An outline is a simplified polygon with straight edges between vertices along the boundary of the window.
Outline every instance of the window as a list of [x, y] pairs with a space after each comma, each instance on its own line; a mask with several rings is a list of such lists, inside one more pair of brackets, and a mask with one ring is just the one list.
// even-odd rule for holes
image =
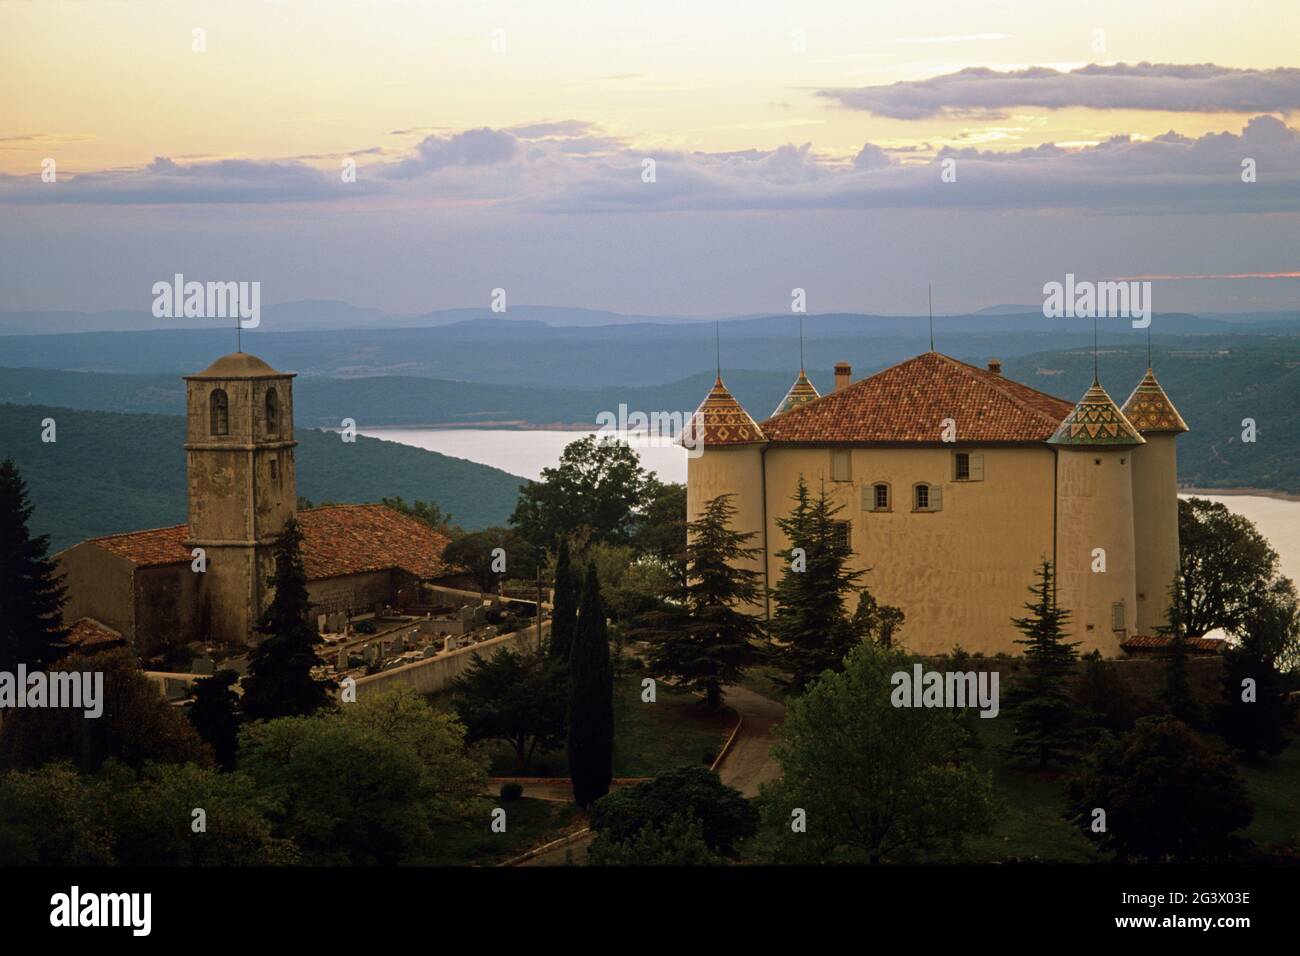
[[868, 487], [863, 488], [863, 509], [870, 511], [890, 511], [890, 486], [886, 483], [878, 482]]
[[273, 387], [268, 389], [265, 398], [265, 408], [266, 430], [268, 436], [277, 436], [279, 432], [279, 407], [277, 391]]
[[850, 522], [844, 521], [838, 521], [833, 523], [833, 536], [832, 541], [835, 546], [847, 548], [851, 547], [851, 526]]
[[273, 480], [278, 480], [279, 476], [278, 460], [272, 458], [270, 461], [270, 475]]
[[1112, 630], [1119, 631], [1125, 630], [1125, 607], [1124, 602], [1117, 602], [1112, 605]]
[[210, 434], [214, 436], [224, 436], [229, 434], [229, 414], [227, 393], [221, 389], [215, 389], [210, 395], [209, 403], [210, 409]]
[[942, 510], [942, 488], [937, 485], [919, 483], [914, 486], [914, 493], [913, 510], [919, 512], [933, 512]]
[[850, 453], [847, 451], [831, 451], [831, 479], [834, 481], [847, 481], [851, 480], [850, 462]]
[[954, 479], [958, 481], [976, 481], [983, 480], [983, 454], [959, 452], [954, 454]]

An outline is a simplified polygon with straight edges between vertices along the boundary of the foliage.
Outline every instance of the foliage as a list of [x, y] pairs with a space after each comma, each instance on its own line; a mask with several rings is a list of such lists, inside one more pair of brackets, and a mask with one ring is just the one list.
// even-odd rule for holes
[[[1294, 661], [1300, 618], [1293, 587], [1284, 579], [1285, 587], [1273, 589], [1247, 613], [1237, 645], [1228, 648], [1223, 654], [1222, 701], [1216, 713], [1218, 728], [1227, 744], [1235, 750], [1251, 757], [1261, 753], [1275, 756], [1283, 752], [1291, 740], [1290, 728], [1295, 718], [1296, 704], [1286, 693], [1287, 688], [1281, 670], [1285, 662]], [[1253, 699], [1247, 700], [1246, 683], [1254, 681]]]
[[302, 533], [296, 521], [290, 520], [277, 538], [274, 548], [275, 570], [266, 583], [275, 590], [272, 600], [254, 629], [264, 637], [249, 656], [248, 674], [244, 681], [243, 711], [250, 719], [261, 720], [312, 713], [331, 704], [328, 689], [333, 683], [315, 680], [310, 671], [321, 663], [314, 647], [324, 642], [307, 620], [310, 607], [301, 550]]
[[1025, 636], [1015, 642], [1024, 646], [1025, 671], [1006, 692], [1004, 705], [1016, 731], [1008, 750], [1009, 755], [1043, 768], [1068, 758], [1079, 744], [1079, 709], [1068, 689], [1068, 683], [1077, 660], [1076, 643], [1063, 640], [1070, 613], [1056, 604], [1054, 572], [1051, 562], [1044, 559], [1037, 570], [1038, 583], [1028, 588], [1036, 599], [1024, 605], [1029, 614], [1012, 622]]
[[587, 861], [590, 866], [684, 866], [717, 865], [726, 862], [725, 858], [710, 849], [703, 835], [703, 824], [689, 811], [677, 811], [664, 823], [647, 823], [622, 842], [615, 842], [606, 833], [600, 833], [588, 849]]
[[[1105, 735], [1086, 756], [1081, 767], [1065, 781], [1067, 818], [1121, 861], [1197, 863], [1223, 861], [1241, 845], [1234, 834], [1249, 824], [1254, 811], [1232, 759], [1211, 750], [1183, 723], [1168, 717], [1149, 717], [1140, 719], [1130, 733], [1118, 738]], [[1093, 832], [1095, 809], [1105, 810], [1105, 832]]]
[[69, 762], [55, 762], [33, 770], [11, 770], [0, 776], [0, 866], [97, 866], [113, 864], [113, 819], [92, 801], [90, 785]]
[[240, 724], [239, 699], [232, 688], [239, 676], [232, 670], [223, 670], [211, 676], [195, 681], [192, 688], [193, 699], [187, 711], [187, 716], [201, 739], [212, 748], [218, 765], [225, 770], [233, 770]]
[[679, 582], [684, 578], [687, 540], [686, 525], [687, 498], [686, 485], [677, 483], [662, 483], [652, 474], [647, 481], [644, 507], [637, 517], [632, 543], [638, 555], [651, 559]]
[[[759, 856], [772, 863], [859, 863], [910, 862], [945, 858], [959, 851], [965, 835], [987, 831], [992, 821], [992, 790], [989, 776], [962, 760], [964, 721], [950, 708], [899, 708], [891, 704], [891, 678], [894, 673], [911, 671], [915, 658], [873, 642], [863, 642], [851, 649], [842, 672], [825, 672], [801, 697], [791, 700], [774, 754], [783, 772], [779, 781], [763, 787], [759, 801], [762, 817]], [[806, 814], [806, 832], [793, 832], [796, 811]]]
[[450, 542], [444, 551], [443, 558], [447, 564], [467, 569], [482, 592], [497, 592], [506, 576], [518, 579], [531, 579], [537, 573], [537, 564], [529, 544], [516, 532], [507, 528], [495, 527], [460, 535]]
[[1103, 659], [1099, 651], [1095, 650], [1083, 657], [1083, 668], [1074, 692], [1074, 697], [1082, 721], [1087, 726], [1098, 727], [1117, 733], [1130, 729], [1138, 715], [1131, 696], [1115, 673], [1111, 665]]
[[213, 756], [181, 711], [171, 706], [139, 668], [129, 649], [120, 648], [88, 655], [73, 654], [54, 663], [52, 670], [102, 675], [102, 716], [88, 719], [83, 710], [71, 708], [24, 708], [9, 712], [0, 726], [0, 766], [29, 768], [64, 760], [89, 773], [97, 770], [110, 757], [136, 768], [148, 762], [210, 764]]
[[461, 531], [452, 525], [452, 515], [441, 508], [436, 502], [417, 500], [409, 504], [399, 495], [381, 498], [381, 503], [386, 506], [424, 523], [431, 528], [445, 534], [454, 535]]
[[44, 669], [56, 658], [62, 655], [67, 633], [62, 624], [61, 612], [65, 599], [65, 590], [58, 575], [56, 562], [48, 556], [48, 535], [31, 536], [29, 524], [34, 509], [29, 500], [25, 482], [11, 458], [0, 463], [0, 583], [0, 670], [14, 673], [20, 663], [31, 669]]
[[675, 816], [685, 812], [699, 827], [700, 836], [708, 850], [726, 856], [734, 856], [739, 843], [757, 833], [759, 812], [735, 789], [722, 783], [717, 773], [706, 768], [689, 766], [659, 773], [651, 780], [633, 787], [622, 788], [596, 801], [591, 811], [591, 826], [610, 844], [624, 844], [635, 839], [645, 827], [670, 827]]
[[567, 750], [575, 802], [585, 808], [608, 792], [612, 774], [614, 728], [613, 711], [613, 678], [599, 578], [594, 564], [588, 567], [569, 660], [567, 726]]
[[515, 771], [525, 773], [535, 749], [546, 751], [558, 748], [565, 742], [567, 695], [567, 667], [539, 650], [515, 651], [506, 647], [486, 659], [476, 652], [468, 669], [453, 681], [454, 706], [465, 728], [468, 741], [502, 740], [515, 750]]
[[561, 535], [559, 542], [553, 580], [553, 603], [548, 652], [553, 659], [567, 662], [576, 625], [579, 595], [579, 586], [572, 569], [567, 535]]
[[1195, 727], [1202, 724], [1203, 714], [1193, 695], [1187, 667], [1188, 658], [1186, 622], [1190, 612], [1190, 591], [1185, 585], [1185, 578], [1179, 574], [1170, 586], [1170, 597], [1165, 624], [1157, 630], [1170, 639], [1168, 653], [1164, 655], [1164, 684], [1160, 696], [1165, 712], [1176, 719]]
[[731, 530], [735, 509], [728, 493], [708, 501], [699, 517], [687, 525], [686, 584], [677, 591], [677, 600], [646, 615], [645, 634], [651, 642], [650, 668], [665, 677], [675, 678], [690, 690], [703, 694], [709, 708], [717, 708], [723, 700], [723, 685], [736, 683], [756, 655], [751, 642], [763, 636], [762, 624], [747, 610], [761, 600], [761, 573], [741, 565], [759, 558], [763, 549], [747, 545], [758, 533]]
[[522, 488], [510, 522], [540, 556], [553, 547], [561, 535], [588, 528], [593, 540], [613, 544], [628, 543], [635, 531], [637, 510], [646, 499], [649, 478], [634, 451], [625, 444], [591, 435], [570, 443], [563, 451], [558, 467], [542, 469], [541, 479]]

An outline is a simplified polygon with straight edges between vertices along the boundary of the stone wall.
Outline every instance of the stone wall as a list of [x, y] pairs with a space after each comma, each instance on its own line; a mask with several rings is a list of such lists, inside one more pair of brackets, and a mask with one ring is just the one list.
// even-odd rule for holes
[[[499, 636], [486, 641], [379, 673], [358, 678], [356, 682], [356, 696], [358, 701], [369, 695], [400, 688], [407, 688], [421, 695], [437, 693], [447, 688], [454, 679], [470, 667], [476, 653], [488, 658], [504, 648], [519, 650], [536, 647], [537, 631], [534, 626], [523, 630]], [[542, 624], [543, 635], [549, 633], [549, 621]]]

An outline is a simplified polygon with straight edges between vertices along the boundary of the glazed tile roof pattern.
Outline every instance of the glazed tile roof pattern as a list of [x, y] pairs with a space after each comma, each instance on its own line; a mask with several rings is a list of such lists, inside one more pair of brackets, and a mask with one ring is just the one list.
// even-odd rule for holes
[[776, 410], [772, 413], [774, 417], [805, 403], [820, 398], [819, 394], [807, 376], [802, 368], [798, 377]]
[[1190, 430], [1156, 379], [1152, 369], [1148, 368], [1146, 374], [1124, 404], [1122, 412], [1140, 433], [1182, 433]]
[[[1136, 635], [1127, 639], [1121, 643], [1121, 648], [1127, 651], [1155, 651], [1167, 649], [1172, 644], [1172, 637], [1168, 635]], [[1223, 640], [1201, 637], [1196, 638], [1187, 638], [1185, 642], [1188, 650], [1194, 653], [1219, 653], [1226, 645]]]
[[994, 373], [931, 351], [893, 366], [835, 392], [803, 404], [761, 423], [761, 428], [771, 442], [813, 443], [940, 442], [944, 418], [955, 420], [957, 442], [1043, 442], [1053, 434], [1072, 408], [1071, 404]]
[[1056, 432], [1049, 440], [1049, 444], [1073, 446], [1130, 446], [1143, 444], [1145, 441], [1112, 400], [1095, 378], [1094, 382]]
[[701, 440], [705, 446], [754, 444], [765, 441], [764, 433], [740, 404], [725, 387], [719, 374], [709, 393], [691, 418], [687, 426], [687, 436], [697, 442]]
[[[297, 516], [303, 535], [303, 565], [309, 581], [398, 567], [419, 578], [431, 578], [453, 570], [441, 558], [450, 539], [423, 523], [381, 504], [327, 506], [299, 512]], [[103, 537], [88, 542], [143, 567], [188, 563], [193, 559], [184, 542], [190, 537], [187, 524], [172, 527]]]

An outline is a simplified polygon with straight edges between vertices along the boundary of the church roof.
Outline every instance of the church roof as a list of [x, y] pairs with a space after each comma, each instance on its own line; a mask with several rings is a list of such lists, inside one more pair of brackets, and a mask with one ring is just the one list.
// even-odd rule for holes
[[[303, 535], [302, 552], [308, 581], [396, 568], [425, 580], [455, 571], [441, 559], [450, 538], [414, 518], [380, 504], [332, 505], [299, 512], [297, 516]], [[189, 528], [185, 524], [170, 527], [94, 538], [87, 542], [126, 559], [142, 568], [192, 562], [191, 550], [184, 544], [189, 538]]]
[[686, 434], [696, 442], [702, 441], [704, 446], [737, 445], [761, 443], [765, 441], [764, 433], [748, 413], [726, 388], [719, 374], [711, 390], [688, 422]]
[[773, 417], [807, 402], [817, 399], [820, 395], [806, 375], [802, 368], [798, 377], [778, 407], [773, 413]]
[[945, 419], [953, 419], [958, 442], [1041, 442], [1050, 437], [1071, 410], [1072, 404], [985, 370], [931, 351], [881, 371], [837, 391], [806, 402], [763, 422], [760, 427], [772, 443], [859, 443], [940, 442]]
[[1049, 444], [1069, 446], [1132, 446], [1144, 444], [1145, 441], [1095, 378], [1093, 383], [1057, 431], [1049, 440]]
[[235, 352], [224, 356], [218, 359], [202, 372], [186, 377], [188, 379], [250, 379], [272, 377], [285, 377], [293, 373], [280, 373], [263, 360], [249, 353]]
[[1140, 433], [1180, 433], [1190, 430], [1156, 379], [1152, 369], [1148, 368], [1145, 375], [1124, 404], [1123, 413]]

